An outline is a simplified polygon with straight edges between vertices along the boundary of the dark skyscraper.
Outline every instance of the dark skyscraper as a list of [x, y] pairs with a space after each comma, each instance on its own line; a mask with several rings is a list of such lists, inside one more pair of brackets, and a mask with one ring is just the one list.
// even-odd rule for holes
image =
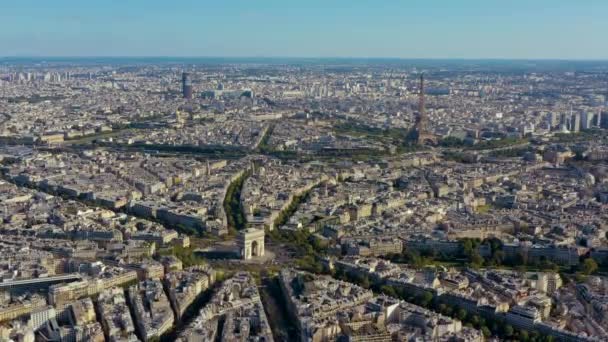
[[183, 98], [189, 99], [193, 98], [192, 97], [193, 92], [192, 85], [189, 73], [184, 72], [182, 75], [182, 90]]

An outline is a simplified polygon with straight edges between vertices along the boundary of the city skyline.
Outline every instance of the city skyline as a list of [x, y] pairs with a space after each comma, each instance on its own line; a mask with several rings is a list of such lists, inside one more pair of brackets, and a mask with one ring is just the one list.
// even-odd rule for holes
[[606, 43], [608, 1], [525, 0], [349, 0], [168, 1], [18, 0], [0, 6], [0, 341], [141, 342], [441, 341], [608, 342], [608, 47]]
[[98, 57], [117, 56], [131, 57], [152, 56], [207, 57], [288, 57], [321, 58], [476, 59], [513, 59], [608, 60], [608, 48], [601, 46], [602, 32], [608, 32], [608, 23], [601, 17], [608, 9], [608, 4], [598, 1], [588, 1], [583, 4], [564, 1], [536, 1], [532, 3], [517, 0], [504, 3], [470, 0], [454, 3], [438, 0], [423, 4], [419, 2], [407, 3], [385, 2], [380, 6], [360, 1], [353, 2], [335, 1], [329, 5], [317, 0], [298, 4], [269, 1], [254, 4], [242, 1], [219, 3], [180, 1], [169, 4], [159, 1], [135, 2], [120, 4], [81, 3], [69, 0], [60, 0], [48, 5], [35, 0], [8, 4], [0, 17], [0, 56], [22, 56], [53, 57], [57, 56]]

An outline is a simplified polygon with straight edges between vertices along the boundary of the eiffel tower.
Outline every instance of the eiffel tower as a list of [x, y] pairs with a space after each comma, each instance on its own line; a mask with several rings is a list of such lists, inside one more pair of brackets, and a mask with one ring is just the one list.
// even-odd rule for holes
[[424, 82], [424, 74], [421, 74], [420, 78], [419, 93], [419, 103], [418, 114], [416, 118], [415, 127], [415, 134], [416, 132], [415, 140], [418, 145], [430, 145], [428, 144], [436, 145], [438, 141], [438, 137], [428, 131], [428, 119], [425, 112]]

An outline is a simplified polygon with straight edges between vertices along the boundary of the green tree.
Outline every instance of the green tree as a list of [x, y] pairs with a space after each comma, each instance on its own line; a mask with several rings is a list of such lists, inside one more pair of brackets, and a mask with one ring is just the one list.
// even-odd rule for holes
[[439, 144], [444, 147], [457, 147], [462, 146], [464, 145], [464, 141], [462, 139], [455, 137], [450, 136], [441, 140]]
[[448, 304], [445, 311], [445, 315], [449, 316], [453, 316], [452, 315], [454, 311], [453, 307], [449, 305]]
[[598, 265], [596, 261], [595, 260], [591, 258], [586, 258], [588, 259], [585, 259], [582, 265], [582, 270], [584, 274], [588, 275], [592, 274], [598, 269]]
[[577, 283], [585, 282], [586, 281], [588, 277], [582, 273], [580, 272], [576, 272], [574, 278]]
[[516, 270], [520, 275], [524, 275], [527, 271], [527, 269], [526, 265], [518, 265], [517, 267], [516, 265]]
[[480, 317], [477, 315], [473, 315], [470, 320], [471, 322], [476, 328], [479, 327], [480, 321]]
[[492, 321], [490, 325], [490, 328], [493, 334], [497, 334], [499, 331], [499, 325], [496, 323], [498, 322]]
[[468, 239], [465, 239], [462, 243], [463, 252], [465, 256], [469, 256], [472, 254], [473, 250], [473, 245], [472, 240]]
[[519, 252], [515, 257], [514, 264], [517, 265], [527, 265], [528, 263], [528, 256], [527, 252]]
[[365, 275], [362, 279], [360, 284], [363, 288], [368, 289], [370, 288], [371, 284], [368, 277], [366, 276]]
[[427, 291], [426, 291], [420, 296], [420, 300], [421, 306], [426, 307], [428, 307], [431, 302], [432, 301], [434, 296], [433, 295], [431, 292]]
[[484, 259], [479, 254], [475, 249], [470, 256], [471, 265], [474, 269], [478, 269], [482, 266], [483, 266]]
[[530, 338], [532, 341], [536, 341], [540, 338], [540, 334], [535, 330], [533, 330], [530, 334]]
[[447, 309], [447, 305], [444, 303], [440, 303], [442, 304], [439, 304], [438, 308], [440, 313], [441, 313], [445, 315], [446, 309]]
[[512, 326], [510, 325], [506, 325], [504, 328], [504, 332], [505, 336], [509, 337], [513, 336], [514, 330]]
[[424, 267], [430, 263], [430, 260], [426, 258], [415, 252], [411, 252], [413, 253], [406, 253], [405, 258], [408, 263], [412, 264], [415, 268], [420, 269]]
[[382, 293], [392, 297], [397, 297], [397, 294], [395, 290], [392, 286], [384, 285], [380, 287], [380, 289]]
[[485, 337], [487, 338], [491, 336], [492, 333], [491, 332], [489, 328], [485, 326], [484, 325], [481, 329], [482, 332], [484, 336]]
[[465, 309], [461, 308], [457, 311], [456, 316], [460, 321], [464, 321], [464, 320], [467, 316], [467, 311]]
[[505, 254], [504, 251], [500, 250], [498, 250], [493, 253], [492, 260], [493, 261], [495, 265], [501, 265], [505, 258]]
[[487, 238], [486, 242], [489, 243], [492, 251], [492, 253], [494, 253], [499, 250], [502, 250], [503, 246], [503, 244], [501, 240], [495, 237], [493, 237], [488, 239]]
[[559, 270], [559, 266], [553, 262], [549, 260], [545, 259], [546, 260], [542, 260], [540, 264], [541, 269], [546, 270], [548, 270], [556, 272]]

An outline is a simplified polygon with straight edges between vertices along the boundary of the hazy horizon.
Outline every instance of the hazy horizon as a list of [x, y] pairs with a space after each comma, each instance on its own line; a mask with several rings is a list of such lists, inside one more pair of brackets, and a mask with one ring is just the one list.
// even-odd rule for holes
[[515, 61], [562, 62], [608, 62], [608, 57], [604, 58], [519, 58], [497, 57], [403, 57], [381, 56], [368, 57], [360, 56], [293, 56], [271, 55], [254, 56], [209, 55], [123, 55], [0, 55], [0, 59], [236, 59], [276, 59], [299, 60], [365, 60], [426, 61], [434, 61]]
[[577, 2], [562, 0], [512, 1], [504, 2], [479, 0], [407, 2], [384, 1], [380, 4], [363, 1], [323, 1], [289, 2], [273, 0], [254, 2], [241, 0], [213, 2], [205, 1], [179, 0], [168, 3], [158, 0], [111, 3], [60, 0], [49, 2], [23, 0], [6, 4], [0, 16], [0, 55], [7, 56], [63, 57], [67, 56], [86, 57], [163, 57], [167, 56], [253, 58], [347, 58], [434, 59], [577, 60], [608, 60], [608, 47], [603, 43], [608, 26], [603, 14], [608, 13], [608, 2], [596, 0]]

